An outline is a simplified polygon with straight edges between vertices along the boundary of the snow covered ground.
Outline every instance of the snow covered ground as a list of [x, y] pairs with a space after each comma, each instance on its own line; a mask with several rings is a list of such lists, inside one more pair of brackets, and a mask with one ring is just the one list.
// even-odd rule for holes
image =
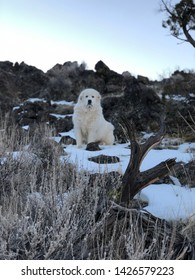
[[[152, 184], [141, 191], [140, 198], [148, 201], [148, 206], [144, 208], [155, 216], [169, 220], [177, 220], [190, 218], [195, 220], [195, 188], [190, 188], [187, 186], [181, 186], [181, 184], [177, 178], [172, 178], [174, 184]], [[117, 171], [123, 174], [125, 171], [129, 161], [130, 154], [129, 143], [124, 144], [119, 144], [111, 146], [101, 146], [102, 151], [86, 151], [85, 148], [79, 149], [74, 145], [69, 145], [64, 149], [68, 155], [61, 157], [62, 161], [67, 160], [71, 163], [76, 164], [79, 170], [85, 170], [91, 173]], [[182, 162], [186, 163], [192, 160], [192, 149], [195, 150], [195, 143], [184, 143], [186, 144], [181, 144], [175, 149], [166, 149], [158, 150], [152, 149], [147, 155], [141, 165], [141, 171], [147, 170], [161, 162], [171, 158], [176, 158], [177, 162], [183, 161]], [[102, 154], [112, 156], [116, 156], [120, 158], [120, 162], [109, 164], [98, 164], [88, 160], [88, 158], [100, 155]], [[59, 133], [59, 136], [54, 138], [55, 142], [60, 142], [62, 136], [68, 136], [74, 139], [74, 131], [72, 131]], [[60, 101], [51, 101], [51, 104], [73, 106], [75, 102], [68, 102], [64, 100]], [[39, 102], [48, 102], [44, 99], [32, 98], [25, 101], [30, 103]], [[59, 119], [72, 115], [50, 114]], [[23, 129], [28, 130], [30, 126], [24, 126]], [[13, 111], [21, 107], [19, 106], [13, 108]], [[146, 140], [148, 135], [147, 134], [145, 138]]]
[[[152, 184], [141, 191], [140, 198], [148, 202], [148, 206], [143, 208], [158, 217], [168, 220], [174, 220], [195, 219], [195, 188], [190, 188], [187, 186], [181, 186], [180, 182], [176, 178], [172, 178], [174, 184]], [[98, 151], [86, 151], [84, 147], [79, 149], [74, 145], [69, 145], [64, 149], [68, 155], [62, 158], [63, 161], [65, 159], [72, 163], [76, 164], [79, 170], [85, 170], [91, 173], [101, 172], [102, 173], [106, 172], [117, 171], [123, 174], [125, 171], [129, 161], [130, 154], [129, 143], [125, 144], [119, 144], [111, 146], [100, 146], [102, 150]], [[195, 143], [187, 143], [179, 145], [178, 149], [166, 149], [158, 150], [152, 149], [145, 158], [141, 166], [141, 172], [156, 165], [162, 161], [172, 158], [176, 158], [177, 163], [181, 161], [185, 163], [189, 162], [192, 158], [192, 149], [195, 149]], [[111, 156], [116, 156], [120, 158], [120, 162], [109, 164], [99, 164], [88, 160], [88, 158], [96, 156], [101, 154]], [[69, 132], [65, 133], [66, 136], [69, 135], [74, 138], [74, 131], [72, 130]], [[62, 133], [61, 136], [65, 136]]]

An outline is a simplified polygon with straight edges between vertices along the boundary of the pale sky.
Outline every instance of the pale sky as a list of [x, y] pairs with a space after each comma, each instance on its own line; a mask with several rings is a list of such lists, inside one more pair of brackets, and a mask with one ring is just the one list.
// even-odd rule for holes
[[88, 69], [94, 69], [95, 64], [100, 60], [104, 61], [111, 69], [119, 73], [124, 71], [128, 71], [134, 75], [143, 75], [153, 79], [159, 79], [162, 75], [165, 76], [178, 69], [182, 70], [186, 69], [195, 70], [195, 50], [191, 45], [186, 43], [180, 44], [178, 40], [170, 36], [167, 29], [162, 28], [162, 22], [163, 14], [158, 12], [160, 3], [160, 0], [0, 0], [0, 61], [8, 60], [12, 62], [24, 62], [46, 71], [58, 63], [62, 64], [67, 61], [78, 61], [79, 63], [86, 62]]

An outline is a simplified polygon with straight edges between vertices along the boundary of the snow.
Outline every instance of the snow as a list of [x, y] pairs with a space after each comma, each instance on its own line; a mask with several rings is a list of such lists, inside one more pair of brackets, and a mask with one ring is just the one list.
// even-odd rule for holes
[[[65, 150], [68, 155], [67, 157], [69, 162], [73, 164], [76, 164], [78, 169], [83, 170], [85, 170], [91, 173], [95, 173], [99, 172], [103, 173], [108, 172], [117, 171], [121, 173], [125, 173], [124, 172], [128, 163], [130, 152], [129, 148], [127, 150], [128, 144], [119, 144], [121, 145], [105, 146], [101, 146], [99, 147], [103, 150], [97, 151], [86, 151], [84, 147], [80, 149], [79, 149], [74, 145], [69, 145]], [[98, 164], [88, 160], [88, 158], [101, 155], [102, 154], [109, 156], [119, 156], [120, 158], [120, 162], [109, 164]]]
[[69, 102], [64, 100], [59, 100], [61, 101], [51, 101], [51, 105], [58, 105], [73, 106], [74, 104], [74, 102], [73, 101]]
[[22, 106], [26, 103], [40, 103], [38, 102], [43, 103], [47, 103], [47, 100], [42, 98], [28, 98], [30, 99], [26, 99], [23, 103], [20, 103], [19, 105], [12, 108], [12, 111], [19, 110], [21, 107]]
[[[48, 101], [46, 99], [42, 98], [30, 98], [24, 101], [25, 102], [20, 104], [19, 105], [12, 108], [13, 111], [20, 109], [24, 104], [25, 103], [47, 103]], [[64, 100], [54, 101], [51, 100], [51, 105], [56, 105], [69, 106], [73, 106], [76, 104], [73, 101], [69, 102]]]
[[[20, 109], [20, 106], [16, 106], [11, 109], [14, 111]], [[22, 105], [22, 104], [21, 103], [21, 105]]]
[[[168, 220], [184, 220], [190, 218], [195, 220], [195, 188], [190, 188], [187, 186], [182, 186], [178, 179], [172, 176], [171, 178], [172, 184], [152, 184], [142, 190], [138, 195], [139, 198], [147, 202], [149, 205], [142, 210], [147, 211], [154, 215], [154, 216]], [[64, 149], [67, 155], [60, 157], [62, 163], [67, 162], [71, 163], [77, 166], [77, 169], [81, 171], [86, 171], [90, 173], [102, 173], [116, 171], [123, 175], [128, 165], [131, 151], [129, 143], [124, 144], [118, 144], [110, 146], [100, 146], [101, 150], [97, 151], [87, 151], [85, 145], [81, 148], [77, 148], [76, 145], [66, 145]], [[162, 149], [151, 149], [144, 159], [141, 165], [141, 171], [144, 171], [155, 166], [161, 162], [171, 158], [175, 158], [177, 162], [182, 162], [186, 163], [193, 159], [192, 151], [195, 152], [195, 143], [184, 143], [178, 145], [177, 149], [170, 149], [166, 148]], [[109, 164], [101, 164], [89, 161], [89, 157], [99, 156], [97, 155], [117, 156], [120, 160], [120, 162]], [[18, 151], [11, 153], [14, 160], [26, 160], [30, 163], [37, 159], [35, 155], [27, 151], [17, 152]], [[70, 130], [69, 132], [62, 132], [57, 136], [52, 139], [59, 143], [63, 136], [69, 136], [75, 139], [74, 130]], [[6, 160], [6, 157], [0, 159], [0, 164], [4, 164]], [[22, 129], [28, 129], [27, 126]], [[10, 152], [9, 154], [6, 156], [10, 156]]]
[[29, 125], [26, 125], [21, 127], [25, 130], [29, 130], [30, 125], [29, 127]]
[[59, 121], [59, 119], [63, 119], [67, 117], [72, 117], [72, 114], [68, 114], [64, 115], [60, 114], [55, 114], [51, 113], [50, 115], [58, 119]]
[[46, 103], [47, 101], [47, 100], [39, 98], [30, 98], [26, 100], [26, 102], [33, 103], [41, 102]]
[[180, 102], [181, 101], [186, 101], [186, 97], [179, 95], [173, 95], [169, 96], [166, 96], [167, 101], [168, 100], [172, 100]]
[[154, 150], [154, 149], [150, 151], [146, 157], [143, 161], [141, 167], [141, 171], [151, 168], [158, 164], [162, 161], [164, 161], [168, 159], [175, 158], [177, 162], [181, 162], [181, 161], [185, 163], [189, 162], [192, 158], [192, 156], [190, 153], [186, 152], [182, 152], [180, 149], [176, 150], [167, 149], [159, 150]]
[[[161, 218], [168, 220], [184, 220], [191, 217], [195, 218], [195, 188], [190, 188], [187, 186], [182, 186], [178, 179], [174, 177], [171, 177], [173, 184], [152, 184], [142, 190], [139, 196], [141, 199], [148, 202], [148, 206], [143, 209], [149, 212], [155, 216]], [[118, 171], [123, 175], [129, 162], [130, 154], [129, 143], [124, 144], [118, 144], [111, 146], [99, 146], [103, 150], [97, 151], [89, 151], [85, 150], [86, 146], [78, 149], [75, 145], [68, 145], [65, 149], [67, 156], [62, 156], [60, 160], [64, 161], [65, 160], [77, 166], [78, 170], [85, 170], [90, 173]], [[191, 152], [195, 147], [195, 143], [185, 143], [178, 146], [178, 149], [152, 149], [146, 156], [141, 165], [141, 172], [155, 166], [161, 162], [171, 158], [175, 158], [177, 162], [181, 161], [186, 163], [193, 159]], [[109, 164], [99, 164], [88, 160], [88, 158], [101, 155], [116, 156], [120, 158], [120, 162]], [[70, 136], [74, 138], [74, 131], [72, 130], [65, 133], [60, 133], [58, 137], [66, 136]]]
[[[187, 186], [183, 186], [177, 178], [171, 176], [172, 184], [152, 184], [142, 190], [137, 196], [142, 200], [147, 201], [148, 205], [142, 211], [147, 211], [157, 217], [168, 220], [176, 220], [195, 219], [195, 188], [190, 188]], [[101, 150], [99, 151], [85, 151], [86, 145], [79, 149], [74, 145], [68, 145], [64, 148], [67, 155], [65, 156], [61, 156], [62, 163], [67, 161], [77, 166], [77, 169], [81, 171], [86, 171], [90, 173], [102, 173], [116, 171], [123, 175], [128, 165], [131, 151], [130, 149], [129, 142], [124, 144], [118, 144], [111, 146], [100, 146]], [[180, 143], [180, 139], [172, 139], [174, 149], [167, 148], [169, 140], [163, 138], [162, 145], [163, 149], [151, 149], [142, 162], [140, 170], [143, 171], [153, 167], [161, 162], [171, 158], [175, 158], [177, 162], [182, 162], [186, 163], [193, 159], [192, 151], [193, 153], [195, 150], [195, 143]], [[100, 164], [90, 161], [89, 158], [103, 154], [109, 156], [115, 156], [119, 158], [120, 162], [109, 164]], [[12, 156], [14, 160], [27, 160], [32, 163], [36, 158], [35, 155], [26, 151], [20, 152], [12, 152]], [[74, 129], [67, 132], [62, 132], [57, 136], [52, 139], [59, 143], [63, 136], [69, 136], [75, 140]], [[51, 105], [74, 106], [74, 102], [68, 102], [64, 100], [60, 100], [58, 101], [51, 101]], [[166, 98], [170, 98], [176, 101], [186, 101], [185, 97], [176, 95], [178, 96], [166, 96]], [[24, 101], [33, 103], [38, 102], [47, 102], [47, 100], [38, 98], [31, 98]], [[59, 197], [59, 204], [64, 203], [68, 198], [68, 194], [62, 194], [62, 197]], [[73, 115], [49, 114], [58, 119], [65, 118]], [[32, 197], [28, 196], [30, 200], [37, 199], [41, 201], [41, 197], [39, 192]], [[143, 133], [143, 140], [147, 140], [152, 134]], [[0, 164], [4, 164], [6, 160], [6, 156], [0, 159]], [[19, 106], [13, 107], [13, 111], [19, 109], [23, 104], [22, 102]], [[25, 130], [29, 130], [29, 126], [28, 125], [21, 127]], [[190, 92], [189, 96], [193, 98], [195, 94]]]
[[141, 197], [147, 198], [148, 206], [143, 208], [155, 216], [168, 220], [184, 220], [192, 216], [195, 212], [195, 188], [189, 189], [191, 188], [176, 186], [178, 185], [166, 184], [153, 184], [142, 190], [140, 195], [140, 199]]

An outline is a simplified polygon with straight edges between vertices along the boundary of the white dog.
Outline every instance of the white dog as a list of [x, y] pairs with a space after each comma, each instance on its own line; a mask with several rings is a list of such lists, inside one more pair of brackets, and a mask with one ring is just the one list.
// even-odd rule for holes
[[79, 96], [78, 101], [74, 108], [73, 119], [74, 128], [76, 137], [77, 147], [81, 147], [83, 144], [87, 144], [91, 142], [97, 142], [103, 145], [112, 145], [114, 142], [114, 136], [113, 134], [114, 126], [110, 123], [105, 120], [102, 112], [102, 108], [100, 103], [101, 99], [99, 92], [91, 88], [89, 88], [82, 91]]

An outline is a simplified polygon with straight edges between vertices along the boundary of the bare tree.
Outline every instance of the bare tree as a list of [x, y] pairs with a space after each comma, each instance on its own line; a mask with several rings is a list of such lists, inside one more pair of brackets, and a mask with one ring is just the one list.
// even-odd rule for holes
[[194, 0], [182, 0], [178, 3], [174, 5], [173, 5], [171, 0], [169, 1], [161, 0], [161, 6], [160, 11], [165, 13], [166, 15], [166, 19], [162, 21], [162, 26], [165, 28], [169, 28], [170, 32], [171, 35], [176, 38], [184, 42], [188, 42], [189, 43], [194, 47], [195, 47], [195, 40], [192, 34], [195, 30], [195, 5]]

